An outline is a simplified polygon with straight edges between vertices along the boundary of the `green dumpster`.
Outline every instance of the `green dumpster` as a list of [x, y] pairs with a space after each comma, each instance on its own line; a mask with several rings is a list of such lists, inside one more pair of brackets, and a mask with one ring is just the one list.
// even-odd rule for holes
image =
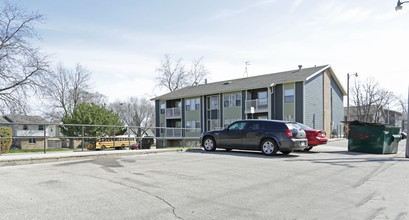
[[399, 127], [395, 127], [387, 126], [380, 124], [368, 123], [357, 121], [353, 121], [351, 122], [347, 122], [349, 125], [348, 148], [348, 151], [360, 152], [380, 154], [392, 154], [397, 153], [398, 149], [398, 144], [402, 137], [399, 135], [400, 129]]

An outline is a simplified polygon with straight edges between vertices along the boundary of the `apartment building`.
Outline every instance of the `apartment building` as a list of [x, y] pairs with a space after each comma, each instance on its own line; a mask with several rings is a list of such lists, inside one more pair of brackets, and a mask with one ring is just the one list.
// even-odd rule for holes
[[300, 65], [298, 69], [268, 74], [197, 85], [183, 88], [154, 98], [155, 103], [156, 127], [161, 127], [167, 129], [157, 129], [156, 137], [166, 137], [168, 146], [178, 141], [182, 137], [199, 137], [201, 132], [222, 128], [237, 120], [244, 119], [271, 119], [301, 122], [315, 129], [323, 129], [329, 134], [337, 132], [342, 136], [342, 122], [344, 113], [343, 98], [346, 93], [330, 65], [324, 65], [304, 68]]

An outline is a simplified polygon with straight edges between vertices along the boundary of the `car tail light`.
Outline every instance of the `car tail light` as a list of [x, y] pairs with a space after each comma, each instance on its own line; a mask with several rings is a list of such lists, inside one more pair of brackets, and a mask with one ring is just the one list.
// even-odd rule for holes
[[289, 138], [293, 138], [293, 134], [292, 134], [291, 130], [286, 129], [285, 131], [287, 135]]
[[320, 134], [323, 138], [324, 137], [326, 136], [326, 132], [325, 131], [321, 131]]

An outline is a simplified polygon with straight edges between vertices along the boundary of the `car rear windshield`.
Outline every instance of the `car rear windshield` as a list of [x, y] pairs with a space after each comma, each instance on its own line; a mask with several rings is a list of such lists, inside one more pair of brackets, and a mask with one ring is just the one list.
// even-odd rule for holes
[[313, 129], [303, 124], [299, 123], [297, 125], [301, 127], [303, 129], [308, 129], [306, 130], [311, 129]]
[[295, 123], [286, 123], [286, 127], [287, 126], [289, 130], [295, 129], [299, 129], [302, 128]]

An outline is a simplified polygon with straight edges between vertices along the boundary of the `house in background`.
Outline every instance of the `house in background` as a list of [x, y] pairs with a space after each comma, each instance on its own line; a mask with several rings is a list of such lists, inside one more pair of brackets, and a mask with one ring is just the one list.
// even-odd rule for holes
[[[394, 110], [388, 109], [383, 108], [383, 106], [377, 105], [373, 105], [369, 106], [359, 106], [361, 107], [354, 106], [350, 106], [350, 121], [358, 120], [363, 122], [374, 123], [384, 124], [389, 126], [400, 127], [404, 130], [405, 126], [405, 114]], [[347, 115], [347, 109], [345, 106], [345, 115], [344, 117], [346, 121]]]
[[0, 126], [7, 126], [12, 128], [12, 132], [13, 140], [12, 144], [11, 149], [43, 149], [44, 147], [45, 135], [50, 138], [47, 138], [47, 148], [61, 148], [61, 140], [56, 138], [52, 138], [58, 136], [59, 129], [54, 125], [46, 125], [50, 123], [41, 117], [39, 116], [13, 115], [6, 115], [1, 117], [6, 121]]
[[167, 137], [167, 145], [176, 145], [181, 137], [198, 137], [201, 132], [222, 128], [237, 120], [244, 119], [271, 119], [301, 122], [315, 129], [323, 129], [329, 134], [336, 132], [338, 135], [342, 135], [343, 119], [344, 113], [343, 98], [346, 94], [330, 65], [324, 65], [307, 68], [298, 67], [298, 69], [276, 73], [210, 83], [200, 84], [196, 86], [185, 87], [175, 91], [154, 98], [156, 113], [156, 127], [161, 127], [167, 129], [157, 129], [156, 137]]

